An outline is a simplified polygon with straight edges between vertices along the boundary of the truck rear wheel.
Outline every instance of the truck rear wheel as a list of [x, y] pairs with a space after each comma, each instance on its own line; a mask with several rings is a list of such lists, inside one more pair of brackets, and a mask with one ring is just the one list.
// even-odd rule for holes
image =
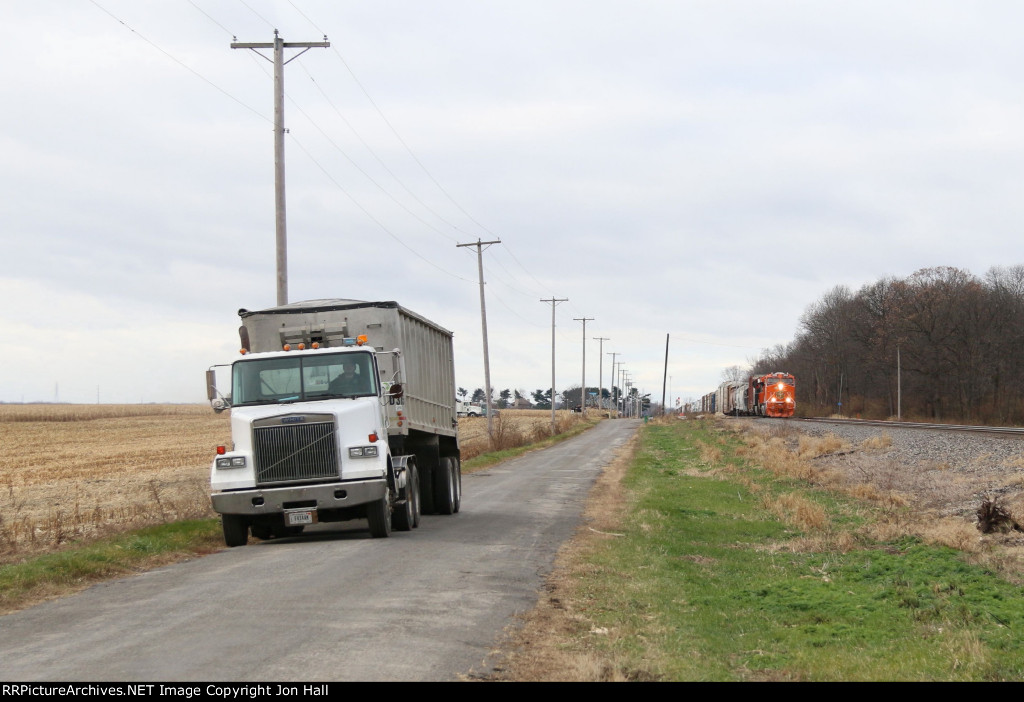
[[460, 459], [456, 457], [452, 457], [450, 460], [453, 468], [453, 480], [455, 499], [453, 512], [458, 513], [460, 509], [461, 505], [462, 488], [461, 481], [461, 464]]
[[248, 525], [244, 517], [238, 515], [222, 514], [222, 525], [225, 543], [229, 547], [245, 546], [248, 541]]
[[375, 538], [386, 538], [390, 536], [391, 532], [392, 510], [392, 495], [390, 489], [386, 489], [385, 494], [380, 500], [367, 505], [367, 517], [371, 536]]
[[449, 515], [457, 511], [456, 493], [455, 470], [452, 459], [448, 457], [442, 457], [434, 476], [434, 504], [436, 511], [440, 514]]

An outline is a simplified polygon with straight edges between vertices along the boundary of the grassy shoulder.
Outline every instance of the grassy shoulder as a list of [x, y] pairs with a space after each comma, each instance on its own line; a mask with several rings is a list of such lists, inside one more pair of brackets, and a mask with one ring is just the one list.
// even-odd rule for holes
[[566, 555], [527, 632], [531, 643], [514, 649], [503, 677], [511, 679], [624, 680], [1019, 680], [1024, 678], [1024, 611], [1021, 588], [953, 548], [928, 544], [910, 533], [878, 538], [877, 522], [893, 520], [893, 511], [822, 484], [765, 468], [760, 455], [702, 421], [644, 426], [635, 453], [621, 473], [620, 489], [605, 485], [606, 493], [626, 496], [614, 511], [589, 525], [575, 549]]
[[0, 613], [6, 613], [52, 598], [67, 595], [104, 580], [132, 574], [214, 552], [224, 547], [219, 518], [209, 518], [176, 522], [139, 529], [87, 543], [72, 544], [62, 550], [28, 558], [20, 562], [0, 566]]

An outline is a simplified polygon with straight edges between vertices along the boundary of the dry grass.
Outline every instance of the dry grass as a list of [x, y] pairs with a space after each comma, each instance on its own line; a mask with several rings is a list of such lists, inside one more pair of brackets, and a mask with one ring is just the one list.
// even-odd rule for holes
[[[488, 439], [487, 431], [488, 421], [486, 417], [468, 417], [459, 419], [460, 448], [463, 461], [490, 451], [499, 451], [522, 446], [539, 441], [552, 435], [551, 427], [552, 421], [550, 410], [502, 410], [494, 417], [492, 441]], [[555, 410], [555, 434], [562, 433], [581, 420], [581, 415], [561, 410]], [[592, 418], [594, 413], [590, 412], [587, 416]]]
[[798, 436], [798, 446], [797, 455], [802, 458], [807, 459], [816, 458], [825, 455], [834, 454], [841, 451], [845, 451], [849, 449], [849, 443], [832, 434], [821, 437], [802, 435]]
[[844, 445], [837, 451], [836, 441], [808, 438], [791, 429], [771, 427], [766, 431], [751, 422], [732, 422], [722, 425], [739, 434], [744, 445], [736, 452], [780, 477], [799, 478], [817, 486], [841, 492], [880, 508], [873, 520], [841, 544], [829, 528], [808, 531], [796, 509], [766, 502], [767, 508], [806, 532], [802, 538], [779, 546], [792, 551], [826, 545], [841, 551], [851, 549], [859, 539], [889, 541], [911, 536], [928, 543], [947, 546], [964, 552], [969, 559], [992, 568], [1015, 582], [1021, 579], [1024, 566], [1024, 538], [1021, 534], [981, 535], [977, 529], [976, 504], [979, 494], [989, 494], [1014, 516], [1024, 515], [1024, 479], [1018, 473], [1024, 459], [1008, 460], [996, 467], [990, 457], [981, 457], [963, 472], [955, 470], [948, 464], [923, 462], [913, 465], [900, 464], [883, 455], [893, 440], [887, 433], [865, 440], [855, 447]]
[[879, 436], [871, 437], [860, 443], [860, 448], [864, 450], [879, 450], [879, 451], [887, 449], [892, 446], [892, 437], [886, 432], [882, 432]]
[[777, 497], [763, 496], [762, 501], [766, 509], [776, 515], [785, 523], [806, 532], [819, 532], [828, 528], [830, 521], [823, 507], [816, 503], [797, 493], [786, 493]]

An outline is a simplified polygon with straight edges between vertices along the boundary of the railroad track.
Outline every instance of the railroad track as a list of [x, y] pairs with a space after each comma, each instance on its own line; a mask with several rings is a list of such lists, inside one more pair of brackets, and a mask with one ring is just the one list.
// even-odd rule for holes
[[827, 423], [898, 428], [925, 429], [994, 435], [1017, 438], [1024, 438], [1024, 428], [962, 425], [893, 421], [849, 419], [818, 417], [807, 418], [793, 417], [790, 421], [814, 423]]

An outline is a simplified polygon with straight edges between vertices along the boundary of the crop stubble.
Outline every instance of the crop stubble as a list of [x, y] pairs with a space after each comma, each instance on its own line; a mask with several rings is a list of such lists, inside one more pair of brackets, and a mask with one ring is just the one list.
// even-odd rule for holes
[[4, 445], [6, 459], [0, 482], [0, 554], [9, 556], [51, 549], [70, 539], [182, 518], [211, 515], [207, 491], [209, 465], [217, 444], [230, 444], [228, 415], [217, 415], [203, 405], [0, 405], [0, 445]]
[[[5, 464], [0, 477], [0, 562], [58, 547], [70, 540], [184, 518], [212, 516], [208, 495], [209, 466], [218, 445], [231, 443], [228, 413], [214, 414], [207, 405], [0, 405], [0, 443], [5, 449]], [[550, 411], [506, 410], [495, 420], [501, 432], [532, 437], [550, 427]], [[460, 436], [464, 459], [488, 450], [487, 418], [460, 419]]]

